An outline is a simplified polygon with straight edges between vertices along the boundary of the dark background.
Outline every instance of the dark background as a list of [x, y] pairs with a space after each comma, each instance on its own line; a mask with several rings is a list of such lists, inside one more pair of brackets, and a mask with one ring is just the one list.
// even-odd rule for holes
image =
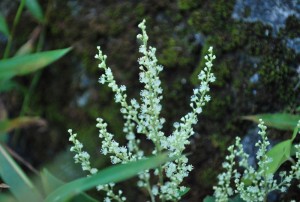
[[[161, 77], [164, 95], [162, 116], [168, 120], [165, 126], [166, 135], [172, 132], [172, 123], [188, 112], [190, 95], [197, 84], [196, 75], [203, 66], [202, 57], [209, 46], [213, 46], [217, 57], [213, 71], [218, 79], [211, 87], [212, 101], [206, 106], [195, 127], [196, 135], [191, 138], [192, 145], [186, 151], [192, 154], [188, 157], [195, 168], [183, 184], [192, 188], [182, 201], [201, 201], [205, 196], [213, 193], [212, 186], [216, 184], [216, 177], [221, 170], [221, 164], [226, 154], [226, 149], [233, 141], [235, 136], [252, 137], [256, 132], [256, 125], [241, 119], [241, 116], [262, 113], [285, 112], [295, 114], [300, 103], [298, 82], [299, 78], [300, 5], [293, 1], [266, 0], [262, 3], [258, 0], [220, 0], [212, 1], [198, 0], [158, 1], [70, 0], [64, 1], [56, 0], [40, 1], [47, 16], [44, 50], [74, 47], [70, 53], [41, 72], [41, 76], [31, 98], [26, 115], [39, 116], [47, 121], [47, 127], [29, 127], [11, 135], [8, 144], [37, 169], [47, 164], [58, 177], [67, 180], [83, 174], [77, 165], [73, 165], [72, 154], [68, 153], [69, 146], [67, 129], [71, 128], [77, 132], [86, 149], [92, 156], [93, 166], [101, 168], [109, 164], [109, 159], [99, 154], [100, 142], [95, 124], [96, 117], [103, 117], [109, 124], [109, 130], [114, 133], [120, 142], [125, 142], [122, 132], [122, 121], [119, 111], [119, 106], [113, 102], [113, 95], [107, 87], [100, 85], [97, 81], [101, 74], [94, 56], [97, 52], [96, 46], [100, 45], [108, 58], [107, 63], [112, 69], [118, 83], [126, 85], [130, 97], [137, 97], [141, 88], [138, 79], [138, 44], [136, 40], [138, 22], [146, 19], [147, 31], [150, 38], [149, 43], [157, 48], [157, 57], [164, 68]], [[26, 42], [30, 34], [38, 24], [25, 9], [18, 27], [13, 46], [13, 51]], [[1, 95], [2, 101], [11, 118], [18, 116], [25, 96], [21, 91], [15, 90]], [[132, 187], [132, 180], [120, 185], [129, 201], [145, 201], [143, 193]], [[5, 15], [11, 25], [19, 3], [8, 0], [1, 0], [0, 9]], [[271, 140], [280, 141], [290, 136], [289, 132], [268, 129], [268, 134]], [[24, 88], [29, 88], [34, 74], [16, 79]], [[277, 195], [277, 200], [281, 201], [296, 197], [297, 189], [293, 189], [285, 196]], [[1, 56], [7, 40], [1, 36], [0, 45]], [[149, 142], [143, 140], [146, 150], [151, 146]]]

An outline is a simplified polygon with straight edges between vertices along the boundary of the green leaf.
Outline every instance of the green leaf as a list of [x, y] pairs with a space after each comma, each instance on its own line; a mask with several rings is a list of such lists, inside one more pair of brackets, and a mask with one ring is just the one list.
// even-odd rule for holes
[[281, 165], [290, 158], [292, 144], [292, 140], [286, 140], [277, 144], [271, 149], [267, 152], [267, 156], [271, 158], [272, 158], [272, 162], [268, 163], [268, 165], [269, 169], [265, 172], [268, 174], [274, 174]]
[[179, 192], [179, 196], [181, 197], [188, 193], [190, 190], [189, 186], [188, 188], [187, 186], [184, 190]]
[[215, 197], [211, 196], [206, 196], [203, 201], [204, 202], [215, 202]]
[[[56, 189], [56, 188], [61, 186], [65, 184], [66, 183], [62, 181], [57, 178], [50, 173], [47, 169], [42, 169], [44, 170], [40, 173], [43, 186], [44, 190], [46, 194], [47, 195]], [[82, 193], [72, 199], [71, 201], [73, 202], [77, 201], [92, 202], [97, 202], [97, 200], [84, 193]]]
[[46, 124], [45, 121], [40, 118], [36, 117], [20, 117], [13, 119], [9, 119], [1, 120], [0, 123], [0, 133], [3, 133], [8, 132], [14, 129], [19, 128], [25, 127], [33, 124], [44, 125]]
[[60, 187], [53, 192], [46, 198], [45, 202], [49, 202], [64, 201], [79, 193], [87, 190], [97, 186], [98, 185], [103, 185], [109, 183], [116, 183], [130, 178], [145, 170], [149, 169], [154, 168], [164, 163], [173, 159], [168, 158], [168, 154], [162, 154], [157, 156], [146, 159], [139, 160], [135, 162], [131, 162], [126, 164], [115, 165], [105, 169], [92, 176], [78, 179], [64, 185]]
[[4, 16], [0, 13], [0, 32], [3, 33], [6, 37], [10, 37], [8, 36], [10, 35], [9, 30]]
[[18, 49], [14, 56], [18, 56], [27, 55], [33, 52], [34, 46], [33, 47], [33, 42], [30, 40], [29, 40]]
[[3, 194], [0, 194], [0, 201], [3, 202], [1, 201], [6, 202], [16, 202], [16, 198], [15, 200], [11, 195], [5, 194], [1, 193]]
[[8, 79], [10, 80], [0, 80], [0, 92], [7, 92], [13, 89], [20, 88], [20, 85], [16, 82], [12, 80]]
[[262, 119], [265, 123], [265, 125], [278, 129], [285, 130], [289, 130], [293, 131], [297, 124], [300, 119], [300, 115], [296, 115], [281, 113], [276, 113], [274, 114], [262, 114], [247, 116], [241, 117], [244, 119], [253, 121], [257, 123], [259, 123], [259, 119]]
[[20, 75], [24, 75], [33, 72], [46, 66], [57, 60], [63, 56], [71, 50], [70, 48], [66, 48], [66, 49], [55, 50], [42, 52], [15, 57], [7, 59], [0, 61], [0, 80], [8, 79], [14, 76]]
[[41, 23], [45, 22], [44, 21], [43, 11], [42, 11], [41, 7], [38, 2], [37, 0], [26, 0], [26, 6], [27, 8], [35, 19], [36, 19]]
[[297, 124], [297, 128], [296, 126], [293, 132], [291, 140], [293, 141], [296, 137], [299, 132], [300, 132], [300, 128], [298, 126]]
[[43, 169], [41, 173], [40, 174], [43, 187], [46, 194], [48, 194], [55, 190], [58, 187], [64, 184], [63, 182], [52, 175], [47, 169]]
[[292, 155], [293, 145], [292, 146], [293, 141], [296, 137], [299, 131], [299, 127], [295, 127], [291, 139], [286, 140], [281, 142], [277, 144], [267, 152], [267, 156], [270, 158], [272, 158], [272, 160], [268, 165], [269, 169], [267, 172], [267, 174], [274, 174], [281, 165], [288, 160], [289, 160], [291, 155]]
[[10, 186], [10, 190], [13, 195], [20, 201], [24, 201], [25, 198], [27, 200], [25, 201], [38, 202], [43, 201], [41, 196], [40, 194], [29, 179], [16, 163], [6, 151], [2, 145], [0, 143], [0, 175], [3, 180], [6, 184]]

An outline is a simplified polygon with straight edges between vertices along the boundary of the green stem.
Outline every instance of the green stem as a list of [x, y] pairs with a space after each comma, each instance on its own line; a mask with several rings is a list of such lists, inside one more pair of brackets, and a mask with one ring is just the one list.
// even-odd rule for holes
[[[158, 172], [159, 182], [159, 186], [160, 184], [159, 188], [160, 187], [164, 185], [163, 173], [162, 170], [162, 166], [159, 166], [158, 168], [159, 174]], [[157, 155], [161, 154], [162, 152], [160, 145], [157, 141], [155, 144], [155, 145], [157, 153]], [[162, 195], [162, 202], [165, 202], [165, 199]]]
[[16, 15], [14, 19], [12, 28], [10, 36], [9, 36], [7, 44], [4, 52], [3, 59], [5, 59], [9, 57], [10, 52], [12, 44], [12, 42], [16, 28], [19, 22], [23, 9], [25, 5], [25, 0], [21, 0], [20, 4], [17, 11]]
[[[160, 187], [164, 185], [164, 179], [162, 166], [161, 164], [158, 168], [159, 174], [158, 172], [159, 182]], [[157, 140], [153, 142], [155, 146], [156, 154], [158, 155], [162, 153], [162, 150], [159, 139], [157, 138]], [[153, 129], [156, 137], [159, 137], [158, 136], [158, 132], [154, 122], [153, 123], [152, 121], [151, 126]], [[150, 107], [153, 111], [154, 107], [154, 103], [152, 102], [153, 98], [158, 97], [158, 95], [154, 95], [151, 100], [151, 97], [150, 100]], [[155, 117], [154, 120], [158, 120], [159, 119], [158, 114], [150, 114], [150, 115]], [[153, 86], [150, 86], [149, 89], [150, 92], [154, 92]], [[163, 195], [162, 196], [161, 201], [164, 202], [165, 202], [165, 199]], [[148, 55], [145, 56], [148, 57]], [[146, 47], [146, 44], [145, 45]], [[150, 132], [150, 129], [149, 130]]]
[[30, 98], [31, 98], [34, 91], [41, 76], [41, 71], [37, 72], [36, 72], [32, 80], [28, 91], [25, 96], [24, 101], [23, 101], [20, 113], [20, 116], [23, 116], [28, 111], [30, 102]]
[[150, 185], [149, 179], [148, 178], [146, 182], [147, 184], [146, 188], [150, 196], [151, 200], [151, 202], [155, 202], [155, 198], [152, 192]]
[[[35, 73], [30, 85], [29, 89], [26, 94], [24, 98], [24, 100], [22, 104], [19, 116], [23, 116], [28, 110], [30, 102], [30, 99], [40, 79], [42, 71], [41, 70]], [[39, 52], [41, 51], [43, 47], [45, 42], [45, 38], [46, 32], [45, 28], [47, 24], [47, 18], [50, 12], [51, 3], [52, 2], [48, 3], [45, 18], [45, 22], [42, 26], [42, 29], [40, 34], [35, 52]], [[15, 135], [13, 139], [13, 142], [16, 141], [16, 137], [17, 139], [19, 132], [20, 134], [20, 130], [16, 130], [15, 133]], [[22, 0], [21, 4], [24, 1], [26, 0]]]
[[[29, 89], [25, 96], [21, 109], [20, 116], [24, 115], [27, 111], [29, 107], [30, 99], [40, 79], [42, 71], [41, 70], [35, 73], [30, 85]], [[50, 11], [51, 3], [52, 2], [50, 2], [47, 7], [45, 17], [45, 22], [42, 26], [42, 29], [40, 34], [39, 37], [36, 49], [35, 53], [36, 52], [41, 52], [45, 42], [45, 37], [46, 33], [45, 28], [47, 24], [47, 19]]]

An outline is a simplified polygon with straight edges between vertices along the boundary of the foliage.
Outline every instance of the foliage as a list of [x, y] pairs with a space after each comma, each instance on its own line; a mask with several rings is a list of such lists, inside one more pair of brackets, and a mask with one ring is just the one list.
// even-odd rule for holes
[[0, 81], [7, 80], [15, 76], [21, 75], [25, 75], [38, 70], [45, 67], [63, 56], [70, 51], [70, 47], [66, 49], [48, 51], [30, 54], [15, 57], [7, 59], [0, 61]]
[[1, 144], [0, 146], [0, 175], [4, 182], [9, 185], [10, 189], [10, 190], [17, 199], [17, 200], [21, 201], [25, 199], [25, 198], [29, 200], [34, 202], [41, 201], [42, 197], [33, 184], [25, 174], [10, 156]]
[[[58, 179], [45, 169], [40, 173], [42, 186], [38, 189], [36, 184], [33, 183], [29, 178], [10, 156], [4, 147], [0, 144], [0, 174], [5, 183], [9, 185], [9, 189], [15, 198], [19, 201], [29, 200], [33, 202], [47, 201], [51, 202], [58, 201], [78, 201], [93, 202], [97, 201], [83, 192], [97, 185], [105, 184], [109, 182], [119, 182], [130, 178], [145, 170], [154, 168], [172, 159], [171, 159], [165, 154], [159, 155], [123, 165], [115, 165], [100, 171], [96, 175], [79, 179], [66, 183], [65, 183]], [[2, 196], [4, 201], [16, 201], [9, 196], [0, 194], [0, 199]]]
[[297, 125], [298, 120], [300, 120], [300, 115], [296, 115], [284, 113], [276, 113], [274, 114], [262, 114], [247, 116], [241, 117], [244, 119], [253, 121], [257, 123], [259, 122], [259, 119], [263, 119], [266, 125], [277, 129], [285, 130], [289, 130], [293, 131]]
[[[30, 48], [26, 47], [27, 43], [23, 46], [16, 52], [15, 56], [11, 57], [10, 58], [11, 46], [15, 32], [16, 26], [18, 25], [24, 6], [28, 8], [31, 14], [41, 23], [44, 21], [44, 16], [38, 1], [34, 0], [21, 0], [20, 4], [13, 23], [11, 30], [9, 30], [5, 17], [0, 14], [0, 30], [8, 39], [4, 53], [3, 57], [0, 61], [0, 92], [9, 91], [19, 86], [19, 85], [11, 79], [16, 76], [20, 76], [29, 74], [37, 71], [41, 69], [46, 67], [60, 58], [67, 54], [71, 49], [69, 48], [57, 50], [39, 52], [37, 53], [30, 53], [33, 48], [33, 39], [29, 39]], [[32, 123], [40, 123], [43, 121], [35, 117], [23, 117], [23, 111], [21, 110], [19, 117], [13, 119], [9, 119], [5, 116], [0, 118], [4, 119], [0, 121], [1, 133], [5, 132], [9, 132], [10, 130], [20, 128]], [[29, 98], [30, 91], [25, 97], [24, 106], [27, 104]], [[38, 48], [42, 44], [38, 44]]]
[[[18, 50], [13, 57], [10, 56], [12, 44], [13, 43], [15, 31], [21, 17], [24, 6], [28, 8], [30, 12], [40, 23], [44, 23], [44, 17], [40, 6], [36, 0], [21, 0], [12, 25], [10, 30], [5, 18], [5, 17], [0, 14], [0, 31], [7, 38], [7, 42], [3, 57], [0, 61], [0, 92], [9, 91], [20, 86], [13, 79], [13, 77], [26, 75], [37, 71], [46, 67], [57, 60], [62, 57], [71, 50], [70, 48], [40, 52], [43, 40], [39, 40], [39, 43], [36, 48], [38, 53], [31, 53], [34, 48], [33, 39], [32, 39]], [[14, 161], [10, 155], [5, 149], [5, 143], [8, 133], [15, 129], [28, 126], [32, 124], [41, 124], [45, 125], [45, 121], [40, 118], [23, 116], [22, 109], [19, 117], [10, 119], [7, 115], [4, 107], [1, 106], [0, 132], [1, 136], [0, 145], [0, 178], [7, 184], [10, 191], [18, 201], [23, 201], [24, 199], [35, 202], [36, 201], [42, 201], [43, 195]], [[16, 201], [10, 196], [1, 195], [1, 201]], [[9, 148], [10, 153], [14, 152]]]

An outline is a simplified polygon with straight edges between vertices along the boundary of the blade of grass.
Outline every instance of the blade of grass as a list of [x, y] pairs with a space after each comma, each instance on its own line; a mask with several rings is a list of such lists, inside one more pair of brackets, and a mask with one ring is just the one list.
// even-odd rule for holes
[[63, 56], [71, 50], [71, 48], [67, 48], [65, 49], [61, 49], [57, 50], [47, 51], [31, 54], [16, 57], [0, 61], [0, 79], [8, 79], [18, 75], [24, 75], [33, 72], [46, 66], [57, 60]]
[[1, 177], [8, 186], [10, 186], [10, 190], [15, 197], [20, 201], [25, 201], [23, 200], [34, 202], [38, 202], [42, 201], [42, 197], [41, 195], [34, 186], [27, 176], [10, 156], [2, 145], [0, 143], [0, 173]]
[[17, 11], [16, 15], [14, 19], [13, 24], [11, 31], [11, 34], [9, 36], [7, 45], [6, 45], [3, 57], [3, 59], [5, 59], [9, 57], [11, 48], [14, 35], [15, 31], [20, 19], [25, 3], [26, 0], [21, 0], [20, 4]]
[[15, 198], [14, 198], [10, 195], [8, 194], [0, 193], [0, 201], [3, 202], [17, 202]]
[[293, 131], [294, 129], [297, 125], [298, 120], [300, 120], [300, 115], [287, 114], [283, 113], [277, 113], [273, 114], [262, 114], [247, 116], [241, 117], [244, 119], [249, 120], [254, 122], [259, 123], [259, 119], [262, 119], [265, 123], [267, 126], [272, 127], [278, 129], [284, 130], [288, 130]]
[[0, 13], [0, 32], [3, 33], [6, 37], [10, 37], [8, 36], [10, 35], [9, 30], [4, 16]]
[[49, 202], [64, 201], [81, 192], [85, 191], [94, 187], [98, 185], [103, 185], [109, 183], [116, 183], [130, 178], [145, 170], [151, 169], [156, 167], [166, 162], [171, 160], [167, 154], [164, 154], [153, 157], [126, 164], [115, 165], [105, 169], [92, 176], [78, 179], [64, 185], [60, 187], [53, 192], [46, 198], [45, 202]]
[[46, 122], [40, 118], [36, 117], [17, 117], [19, 118], [9, 119], [1, 120], [0, 123], [0, 133], [9, 132], [14, 129], [28, 126], [34, 124], [42, 125], [46, 125]]
[[[46, 195], [47, 195], [56, 189], [56, 188], [61, 186], [65, 184], [66, 183], [57, 178], [53, 175], [46, 169], [43, 169], [43, 170], [40, 175], [41, 177], [42, 182]], [[80, 193], [82, 194], [78, 194], [72, 201], [76, 201], [93, 202], [97, 202], [97, 200], [84, 193]]]
[[8, 151], [11, 156], [29, 169], [29, 170], [38, 175], [39, 174], [37, 170], [28, 162], [22, 157], [20, 155], [10, 148], [8, 146], [4, 145], [5, 149]]
[[44, 17], [43, 12], [40, 5], [37, 0], [26, 0], [26, 6], [28, 10], [29, 10], [33, 17], [41, 23], [45, 22], [44, 21]]

